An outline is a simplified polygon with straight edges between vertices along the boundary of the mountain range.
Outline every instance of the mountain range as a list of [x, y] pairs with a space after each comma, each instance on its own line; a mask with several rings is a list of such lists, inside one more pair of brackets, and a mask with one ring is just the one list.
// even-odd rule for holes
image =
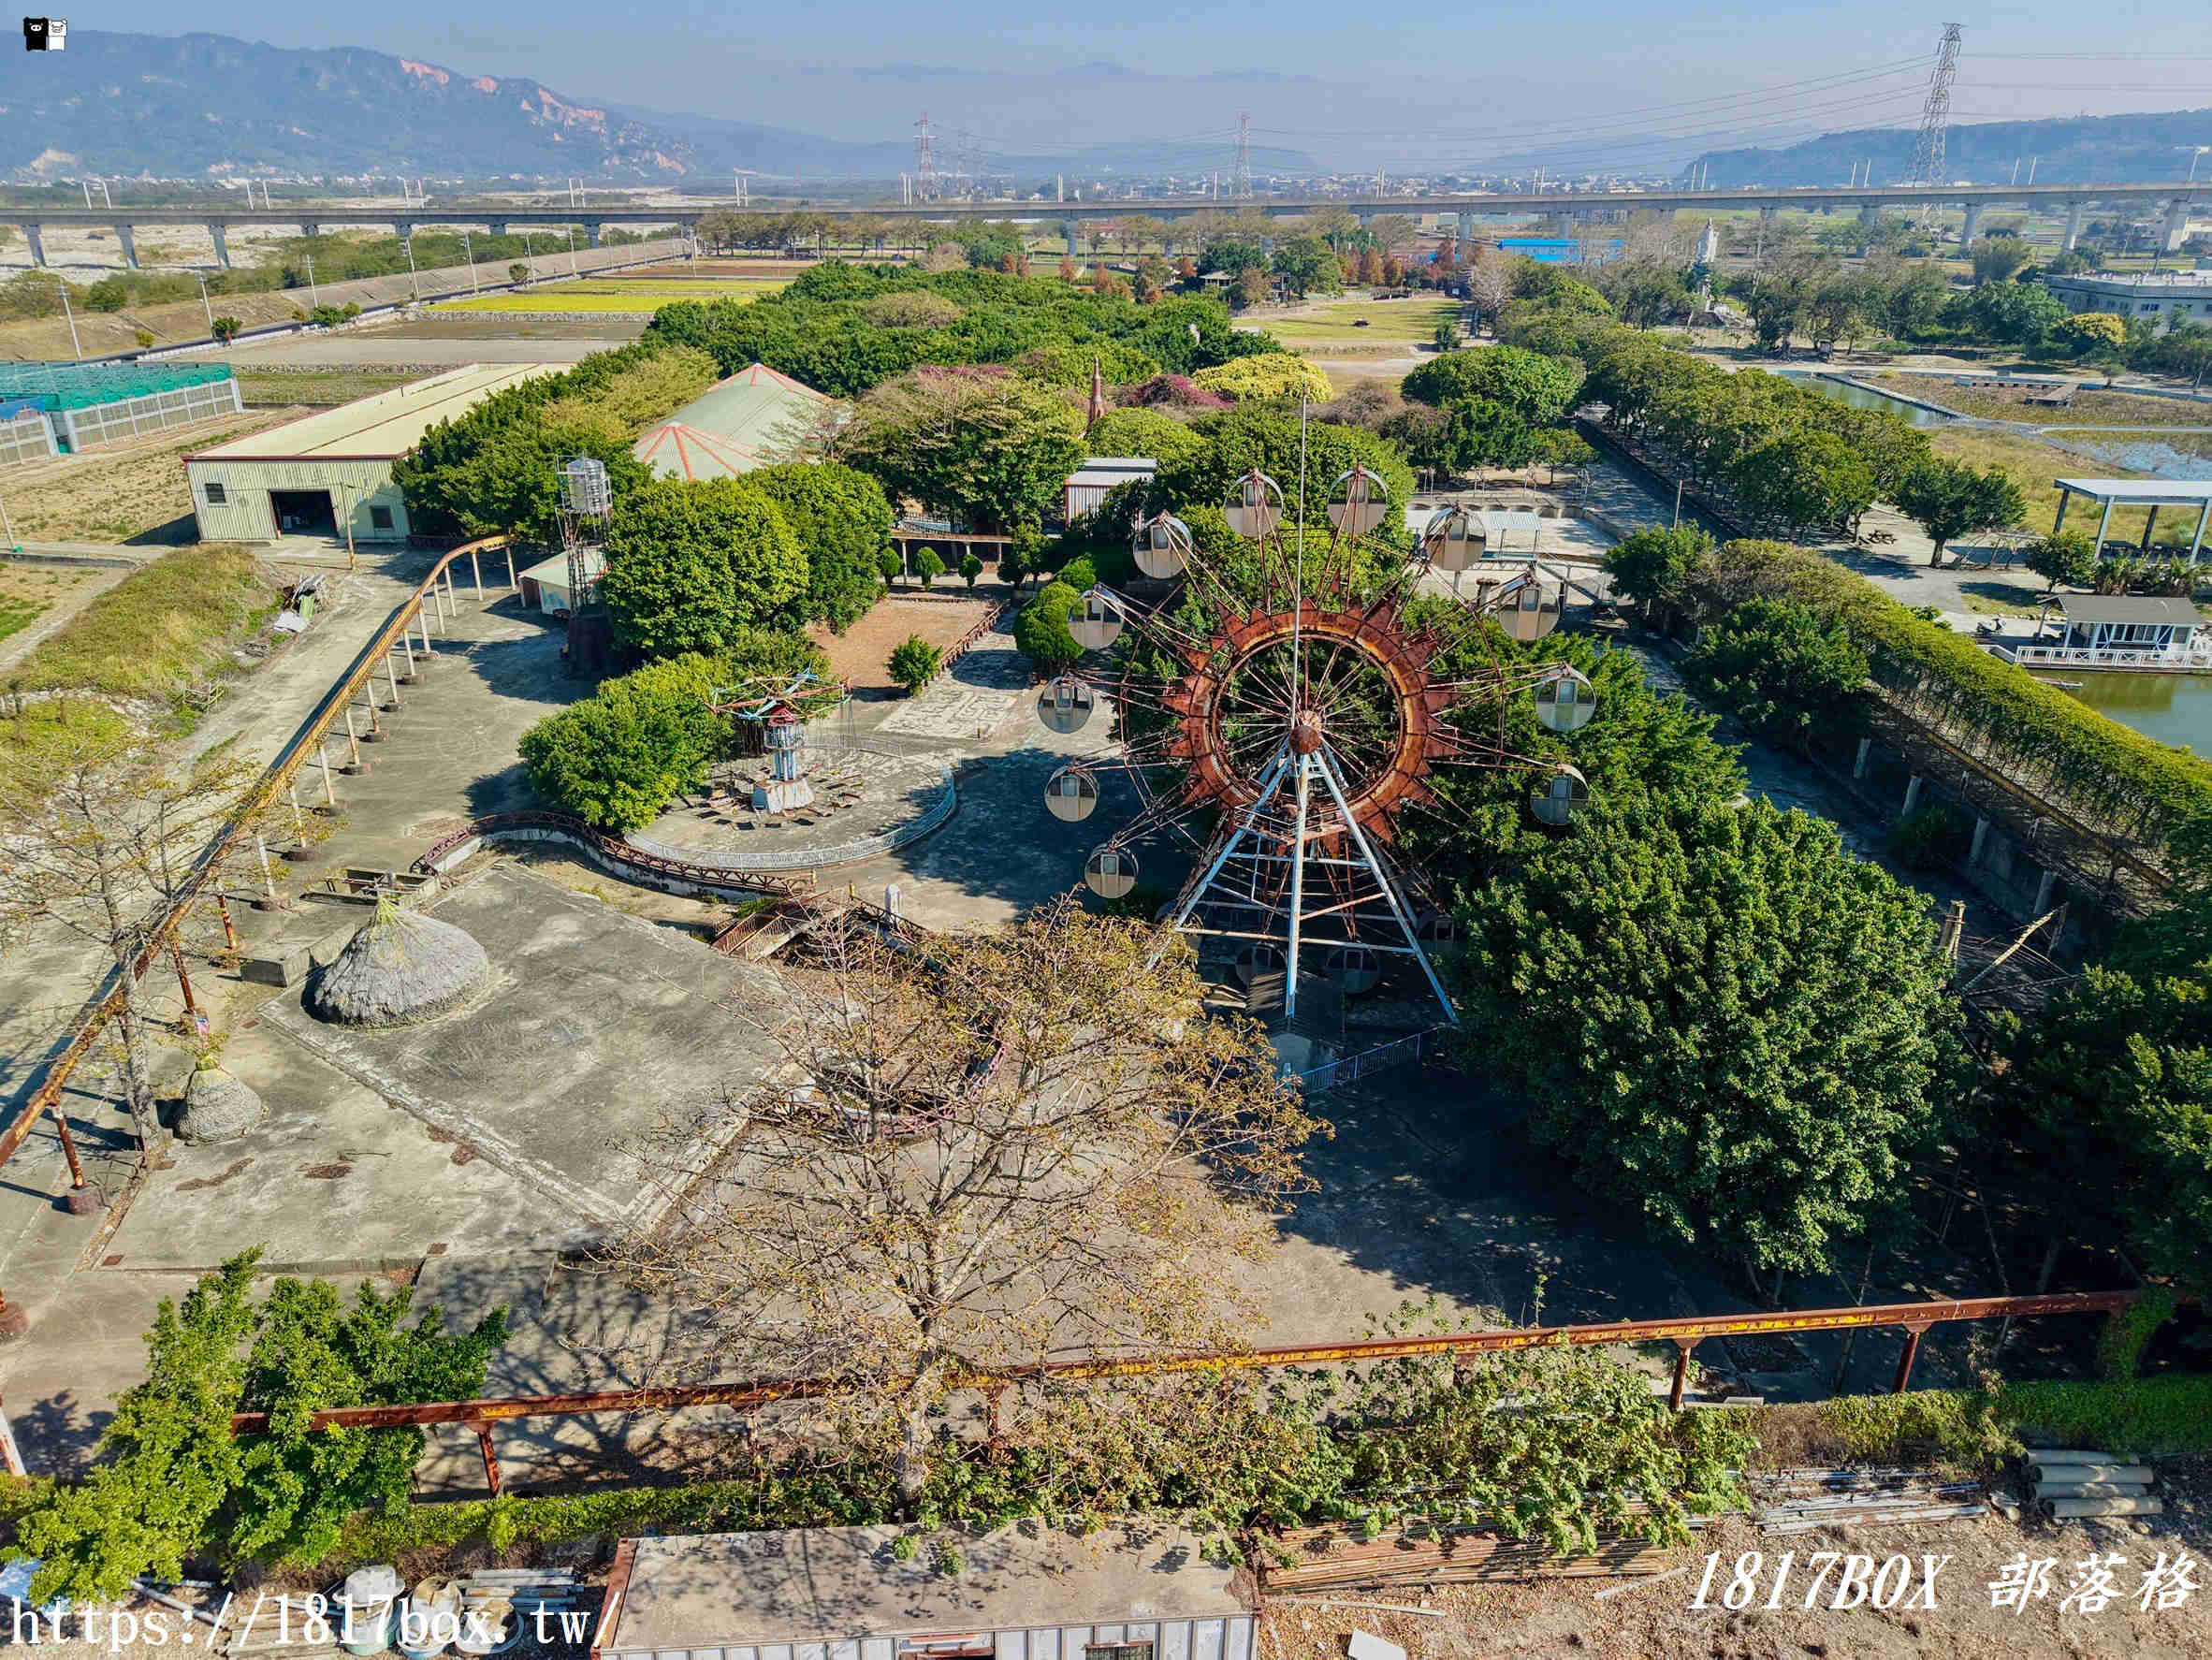
[[[2038, 183], [2145, 182], [2187, 179], [2195, 148], [2212, 146], [2212, 109], [1956, 124], [1946, 134], [1944, 176], [1953, 182], [2002, 183], [2032, 177]], [[1877, 185], [1902, 182], [1910, 172], [1917, 137], [1914, 129], [1882, 128], [1827, 134], [1781, 149], [1739, 149], [1710, 152], [1697, 159], [1714, 186], [1767, 185], [1780, 187], [1843, 184], [1855, 175]], [[2212, 181], [2212, 157], [2197, 157], [2199, 182]]]
[[[533, 80], [468, 74], [426, 61], [357, 48], [290, 50], [205, 33], [166, 36], [75, 28], [65, 53], [0, 53], [0, 176], [25, 182], [89, 175], [224, 179], [269, 174], [336, 178], [395, 174], [670, 183], [727, 178], [736, 168], [781, 178], [890, 181], [914, 165], [910, 140], [851, 141], [720, 117], [657, 111], [565, 95]], [[1223, 166], [1219, 148], [1139, 138], [1113, 147], [1115, 167], [1150, 172]], [[1079, 152], [1006, 153], [993, 146], [984, 164], [990, 175], [1037, 179], [1099, 168], [1099, 155]], [[1313, 158], [1293, 149], [1254, 146], [1256, 171], [1312, 172]], [[939, 168], [961, 170], [957, 139], [940, 141]]]
[[[1542, 147], [1496, 138], [1487, 158], [1444, 109], [1480, 109], [1493, 134], [1530, 115], [1532, 95], [1555, 132], [1562, 109], [1631, 107], [1635, 95], [1595, 85], [1535, 87], [1524, 78], [1476, 75], [1452, 83], [1448, 100], [1418, 75], [1329, 80], [1253, 71], [1135, 69], [1107, 62], [1007, 71], [903, 64], [866, 68], [763, 67], [728, 95], [749, 112], [799, 120], [837, 110], [845, 136], [572, 95], [528, 78], [472, 74], [423, 59], [358, 48], [289, 49], [204, 32], [169, 36], [71, 28], [66, 52], [0, 53], [0, 178], [26, 183], [95, 176], [219, 182], [269, 175], [338, 181], [395, 173], [482, 182], [563, 181], [726, 188], [734, 170], [764, 175], [763, 183], [863, 182], [879, 190], [914, 167], [910, 111], [938, 110], [937, 167], [945, 175], [974, 171], [1021, 191], [1128, 174], [1228, 175], [1239, 115], [1251, 120], [1250, 167], [1259, 179], [1358, 170], [1579, 173], [1588, 164], [1583, 140], [1568, 139], [1555, 160]], [[2183, 177], [2195, 146], [2212, 144], [2212, 110], [1964, 124], [1950, 129], [1946, 173], [1954, 179], [2000, 183], [2032, 158], [2039, 183]], [[1886, 128], [1829, 134], [1783, 148], [1713, 147], [1696, 159], [1715, 185], [1842, 183], [1870, 163], [1875, 183], [1899, 181], [1909, 170], [1915, 133]], [[1657, 172], [1677, 167], [1692, 145], [1656, 136], [1609, 144]]]

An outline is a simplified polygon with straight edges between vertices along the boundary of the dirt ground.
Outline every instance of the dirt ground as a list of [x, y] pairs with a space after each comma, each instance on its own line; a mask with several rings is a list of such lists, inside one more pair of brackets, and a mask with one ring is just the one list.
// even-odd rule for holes
[[[1585, 1579], [1345, 1593], [1273, 1601], [1259, 1653], [1269, 1660], [1341, 1660], [1354, 1629], [1386, 1638], [1417, 1660], [1472, 1660], [1505, 1655], [1582, 1654], [1608, 1660], [1747, 1660], [1805, 1655], [1852, 1660], [1941, 1654], [1954, 1660], [2053, 1655], [2212, 1655], [2212, 1530], [2201, 1516], [2186, 1523], [2021, 1527], [1993, 1516], [1976, 1522], [1829, 1528], [1807, 1535], [1768, 1538], [1740, 1520], [1701, 1530], [1673, 1577], [1649, 1580]], [[1937, 1572], [1935, 1609], [1833, 1608], [1830, 1591], [1812, 1610], [1803, 1609], [1810, 1558], [1821, 1551], [1871, 1556], [1877, 1572], [1892, 1555], [1910, 1559], [1913, 1588], [1901, 1601], [1917, 1600], [1924, 1557], [1951, 1557]], [[2138, 1611], [2136, 1593], [2161, 1552], [2189, 1551], [2199, 1589], [2178, 1607]], [[1755, 1603], [1770, 1600], [1781, 1555], [1795, 1555], [1783, 1608], [1733, 1612], [1718, 1606], [1741, 1552], [1761, 1552]], [[1991, 1607], [1991, 1583], [2020, 1555], [2051, 1563], [2048, 1594], [2021, 1612]], [[2101, 1558], [2118, 1587], [2118, 1598], [2095, 1613], [2061, 1606], [2090, 1556]], [[1709, 1551], [1721, 1554], [1704, 1610], [1693, 1608]], [[1426, 1609], [1441, 1617], [1328, 1605], [1353, 1602]]]
[[808, 633], [829, 656], [832, 675], [846, 678], [856, 695], [880, 697], [895, 692], [886, 667], [890, 652], [910, 635], [917, 635], [941, 649], [948, 648], [1009, 598], [1011, 590], [987, 575], [971, 590], [955, 576], [929, 591], [898, 590], [881, 601], [842, 635], [834, 635], [818, 623]]
[[8, 482], [7, 504], [17, 535], [24, 541], [170, 544], [191, 543], [197, 535], [182, 457], [309, 413], [290, 405], [261, 408], [13, 472]]

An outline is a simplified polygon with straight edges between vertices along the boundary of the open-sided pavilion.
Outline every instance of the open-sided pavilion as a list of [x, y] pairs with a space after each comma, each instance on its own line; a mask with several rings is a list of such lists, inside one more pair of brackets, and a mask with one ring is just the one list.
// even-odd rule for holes
[[2079, 494], [2102, 506], [2096, 540], [2101, 552], [2113, 510], [2119, 506], [2146, 506], [2149, 509], [2140, 545], [2147, 552], [2161, 508], [2170, 506], [2196, 510], [2197, 519], [2189, 557], [2192, 564], [2199, 559], [2205, 542], [2208, 522], [2212, 522], [2212, 481], [2183, 481], [2150, 479], [2110, 479], [2058, 478], [2053, 481], [2061, 493], [2053, 532], [2061, 530], [2073, 497]]

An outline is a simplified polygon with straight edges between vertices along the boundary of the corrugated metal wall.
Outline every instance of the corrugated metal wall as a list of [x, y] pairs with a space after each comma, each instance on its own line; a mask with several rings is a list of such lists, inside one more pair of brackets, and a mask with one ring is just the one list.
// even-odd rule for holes
[[[403, 498], [386, 460], [196, 460], [187, 461], [187, 473], [202, 541], [250, 542], [280, 539], [269, 500], [270, 490], [321, 490], [330, 493], [342, 540], [349, 503], [356, 543], [404, 542], [409, 530]], [[387, 510], [389, 526], [373, 523], [377, 508]], [[209, 501], [210, 485], [221, 486], [223, 501]]]
[[58, 453], [47, 418], [43, 414], [34, 411], [9, 420], [0, 421], [0, 467], [24, 464], [54, 459]]

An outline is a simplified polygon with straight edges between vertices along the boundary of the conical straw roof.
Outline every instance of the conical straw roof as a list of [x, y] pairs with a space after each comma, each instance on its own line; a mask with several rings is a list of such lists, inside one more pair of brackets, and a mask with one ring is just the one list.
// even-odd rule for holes
[[370, 1027], [405, 1025], [429, 1020], [469, 1005], [487, 988], [492, 975], [482, 947], [461, 928], [426, 915], [401, 910], [388, 900], [380, 902], [375, 918], [357, 931], [338, 956], [311, 981], [305, 1007], [318, 1018], [337, 1024]]
[[179, 1139], [188, 1143], [198, 1144], [232, 1140], [250, 1131], [266, 1116], [267, 1109], [256, 1092], [219, 1067], [204, 1065], [194, 1070], [185, 1092], [183, 1111], [176, 1128]]

